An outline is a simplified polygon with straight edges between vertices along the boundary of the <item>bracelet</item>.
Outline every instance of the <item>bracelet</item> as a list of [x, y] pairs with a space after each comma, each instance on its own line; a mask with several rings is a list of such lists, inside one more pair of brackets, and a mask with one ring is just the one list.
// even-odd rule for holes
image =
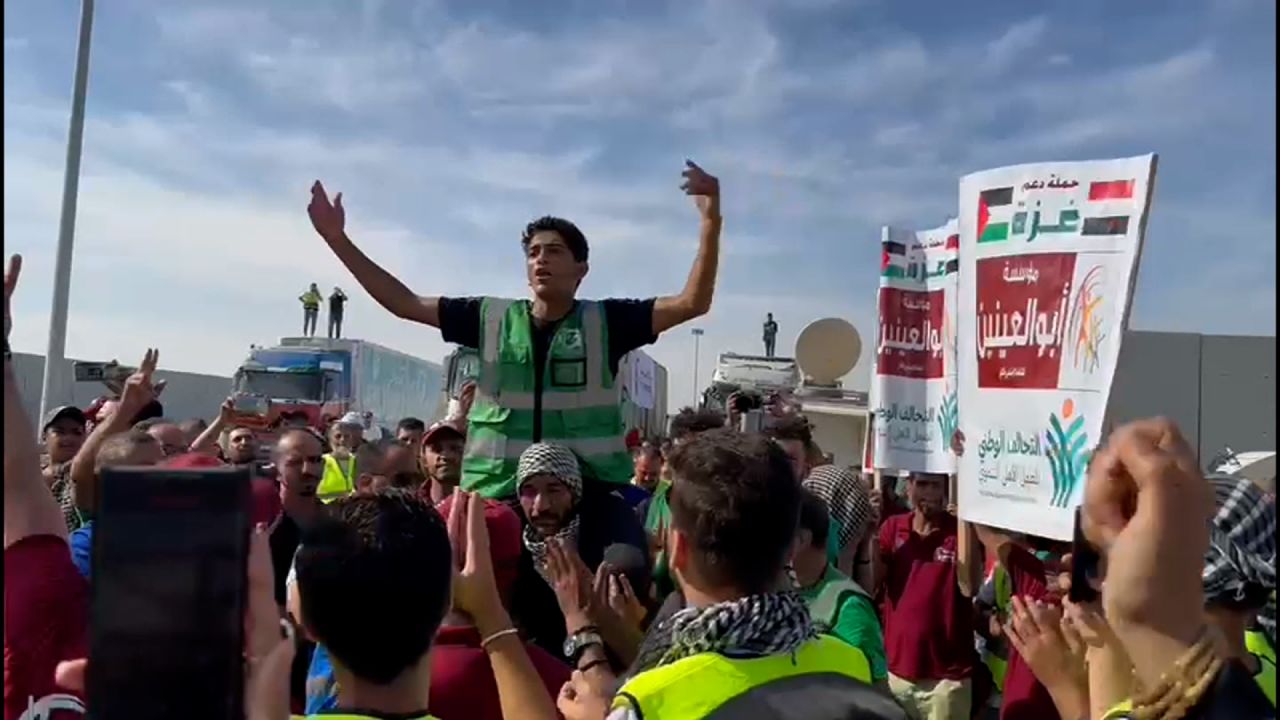
[[480, 644], [481, 648], [487, 650], [489, 645], [493, 642], [503, 637], [517, 635], [519, 631], [516, 628], [512, 627], [494, 633], [483, 639]]
[[1180, 720], [1198, 703], [1224, 666], [1224, 662], [1217, 652], [1214, 632], [1208, 626], [1201, 631], [1200, 638], [1163, 674], [1155, 687], [1143, 690], [1133, 703], [1132, 717], [1138, 720]]
[[603, 665], [609, 665], [608, 660], [604, 659], [596, 659], [579, 668], [578, 671], [584, 674], [597, 667]]

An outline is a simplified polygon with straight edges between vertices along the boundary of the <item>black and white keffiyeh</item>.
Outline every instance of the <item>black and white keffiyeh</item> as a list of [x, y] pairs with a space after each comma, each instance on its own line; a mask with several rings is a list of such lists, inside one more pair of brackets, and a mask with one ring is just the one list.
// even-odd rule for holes
[[830, 465], [815, 467], [803, 482], [803, 486], [826, 504], [831, 517], [838, 522], [837, 538], [842, 552], [850, 543], [862, 539], [872, 513], [868, 486], [849, 469]]
[[[577, 458], [572, 450], [562, 446], [545, 443], [534, 443], [520, 455], [517, 470], [517, 488], [531, 477], [538, 475], [553, 475], [567, 486], [574, 499], [575, 505], [582, 499], [582, 478]], [[535, 569], [547, 581], [546, 562], [549, 541], [554, 540], [576, 551], [579, 525], [576, 509], [569, 522], [551, 538], [544, 537], [532, 524], [526, 524], [523, 531], [523, 543], [530, 553]]]
[[[1201, 577], [1207, 603], [1241, 601], [1251, 592], [1276, 591], [1276, 522], [1275, 503], [1267, 500], [1260, 489], [1249, 479], [1229, 475], [1211, 475], [1207, 478], [1214, 489], [1216, 509], [1210, 528], [1210, 543]], [[1274, 614], [1274, 609], [1260, 619], [1273, 642], [1275, 637]]]
[[795, 592], [780, 592], [754, 595], [701, 608], [687, 608], [676, 613], [649, 631], [634, 667], [634, 675], [699, 653], [712, 652], [730, 655], [764, 656], [795, 652], [802, 644], [817, 636], [806, 602]]

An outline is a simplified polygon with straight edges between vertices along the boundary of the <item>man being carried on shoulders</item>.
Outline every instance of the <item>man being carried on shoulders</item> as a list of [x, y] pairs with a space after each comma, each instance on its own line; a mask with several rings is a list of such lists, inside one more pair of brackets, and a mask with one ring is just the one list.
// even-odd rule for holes
[[401, 318], [440, 328], [444, 340], [480, 351], [480, 368], [475, 399], [468, 417], [468, 440], [461, 487], [492, 498], [512, 498], [515, 494], [515, 470], [521, 452], [535, 442], [551, 442], [571, 448], [583, 459], [585, 477], [624, 485], [631, 480], [632, 464], [624, 445], [616, 375], [621, 355], [654, 341], [660, 333], [710, 311], [718, 262], [721, 223], [718, 180], [688, 161], [683, 189], [695, 198], [701, 217], [700, 248], [682, 293], [648, 300], [578, 301], [577, 291], [588, 270], [588, 243], [582, 232], [570, 221], [548, 216], [529, 223], [521, 239], [532, 300], [516, 300], [488, 297], [454, 298], [419, 296], [361, 252], [347, 235], [340, 193], [331, 201], [319, 181], [314, 185], [308, 211], [314, 227], [365, 290], [383, 307]]

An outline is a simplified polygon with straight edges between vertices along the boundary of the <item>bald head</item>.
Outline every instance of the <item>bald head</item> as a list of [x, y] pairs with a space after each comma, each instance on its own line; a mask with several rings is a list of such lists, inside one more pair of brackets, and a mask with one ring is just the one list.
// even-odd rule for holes
[[319, 438], [309, 431], [300, 429], [290, 429], [283, 432], [277, 442], [274, 452], [274, 458], [278, 477], [288, 497], [311, 498], [315, 496], [323, 471], [323, 446]]

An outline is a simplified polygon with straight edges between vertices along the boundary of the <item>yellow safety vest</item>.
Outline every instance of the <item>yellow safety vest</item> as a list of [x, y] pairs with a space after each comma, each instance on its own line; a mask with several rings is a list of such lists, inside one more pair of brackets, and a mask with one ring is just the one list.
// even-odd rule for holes
[[632, 707], [646, 720], [695, 720], [706, 716], [728, 701], [756, 687], [795, 676], [813, 674], [834, 674], [871, 684], [870, 664], [862, 651], [838, 639], [823, 635], [807, 642], [793, 654], [782, 654], [750, 659], [734, 659], [715, 653], [700, 653], [639, 674], [622, 687], [614, 701], [614, 709]]
[[317, 491], [318, 496], [322, 502], [328, 503], [339, 498], [349, 496], [354, 490], [354, 484], [355, 460], [354, 455], [347, 459], [345, 470], [332, 454], [324, 454], [324, 472]]

